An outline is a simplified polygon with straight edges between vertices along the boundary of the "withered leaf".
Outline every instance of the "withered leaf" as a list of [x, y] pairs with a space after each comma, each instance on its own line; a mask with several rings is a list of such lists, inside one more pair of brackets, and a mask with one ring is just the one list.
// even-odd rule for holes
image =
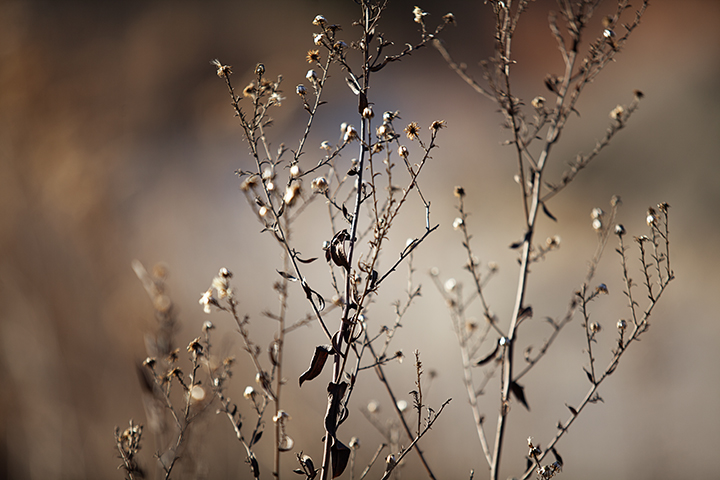
[[257, 479], [260, 477], [259, 467], [258, 463], [253, 453], [253, 455], [249, 456], [247, 460], [247, 463], [249, 463], [253, 474], [253, 477]]
[[257, 442], [261, 439], [263, 432], [263, 430], [258, 430], [260, 431], [257, 431], [251, 441], [250, 446], [257, 444]]
[[329, 435], [334, 436], [337, 429], [337, 421], [340, 410], [340, 405], [348, 386], [348, 385], [345, 381], [338, 383], [330, 382], [327, 387], [328, 399], [328, 403], [324, 421], [326, 431]]
[[564, 464], [562, 457], [559, 454], [555, 449], [554, 447], [551, 447], [551, 451], [553, 454], [557, 462], [560, 466], [563, 466]]
[[341, 442], [339, 440], [335, 439], [331, 448], [332, 478], [337, 478], [342, 474], [347, 466], [351, 452], [350, 448], [346, 446]]
[[541, 202], [542, 209], [546, 216], [547, 216], [554, 221], [557, 222], [557, 218], [549, 212], [544, 202]]
[[494, 350], [489, 354], [477, 361], [475, 365], [480, 366], [484, 365], [488, 363], [495, 358], [499, 349], [499, 341], [495, 346]]
[[299, 386], [301, 387], [305, 381], [309, 381], [320, 375], [326, 362], [328, 356], [331, 350], [330, 346], [321, 345], [316, 347], [309, 367], [299, 378]]
[[279, 274], [284, 278], [293, 282], [299, 280], [295, 276], [289, 273], [283, 271], [277, 270], [276, 270], [278, 274]]
[[530, 412], [530, 409], [525, 397], [524, 391], [524, 387], [523, 387], [516, 382], [511, 380], [510, 386], [510, 390], [514, 397]]
[[595, 383], [594, 379], [592, 375], [587, 369], [583, 368], [589, 381], [593, 384], [595, 384]]
[[358, 112], [362, 115], [364, 111], [364, 109], [368, 107], [368, 101], [366, 95], [361, 91], [360, 93], [359, 91], [358, 108]]
[[308, 259], [302, 259], [302, 258], [295, 256], [296, 260], [300, 262], [305, 264], [309, 264], [317, 260], [319, 258], [315, 257]]
[[532, 318], [533, 314], [533, 310], [531, 306], [526, 306], [528, 307], [521, 308], [521, 309], [518, 314], [518, 321], [520, 321], [526, 318]]
[[370, 275], [370, 279], [369, 290], [373, 290], [375, 288], [377, 281], [378, 277], [378, 273], [376, 270], [372, 270], [371, 274]]
[[578, 415], [578, 411], [573, 407], [567, 404], [566, 405], [567, 407], [574, 416], [576, 416]]
[[508, 247], [511, 249], [517, 249], [521, 247], [523, 243], [522, 241], [516, 241], [518, 242], [514, 242]]
[[346, 80], [345, 78], [347, 84], [351, 90], [355, 95], [359, 95], [360, 93], [360, 87], [356, 79], [352, 77], [346, 77]]

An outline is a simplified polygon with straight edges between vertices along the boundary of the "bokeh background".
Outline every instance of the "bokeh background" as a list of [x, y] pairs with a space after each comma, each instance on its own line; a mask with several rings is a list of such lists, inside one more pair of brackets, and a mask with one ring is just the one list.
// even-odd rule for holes
[[[343, 25], [346, 42], [353, 39], [354, 2], [307, 1], [97, 2], [4, 1], [0, 5], [0, 387], [0, 477], [11, 479], [122, 478], [113, 439], [113, 427], [146, 420], [135, 365], [146, 356], [144, 336], [156, 328], [152, 305], [129, 265], [136, 257], [149, 268], [160, 261], [169, 269], [168, 285], [182, 321], [176, 339], [182, 351], [208, 317], [218, 326], [218, 345], [238, 358], [230, 394], [237, 399], [255, 375], [228, 317], [206, 316], [196, 301], [222, 265], [234, 272], [243, 310], [252, 317], [251, 331], [261, 345], [271, 342], [273, 325], [259, 313], [276, 305], [271, 288], [281, 258], [250, 213], [232, 171], [253, 167], [223, 84], [208, 61], [216, 57], [233, 66], [236, 86], [249, 81], [256, 62], [264, 62], [269, 78], [282, 73], [287, 100], [275, 110], [270, 142], [294, 147], [307, 118], [292, 90], [304, 80], [316, 13]], [[578, 151], [588, 151], [605, 130], [613, 107], [630, 101], [635, 88], [647, 95], [629, 126], [569, 188], [547, 205], [560, 222], [543, 219], [538, 236], [560, 234], [563, 247], [534, 268], [528, 294], [538, 320], [523, 340], [538, 345], [550, 332], [538, 319], [560, 315], [583, 277], [597, 240], [588, 216], [593, 207], [608, 208], [612, 194], [625, 201], [619, 217], [632, 235], [643, 234], [646, 207], [664, 201], [671, 205], [672, 257], [676, 279], [653, 318], [651, 331], [630, 351], [600, 392], [605, 401], [585, 411], [558, 449], [565, 459], [564, 477], [651, 479], [717, 476], [716, 448], [720, 439], [719, 321], [717, 311], [719, 254], [720, 61], [720, 2], [655, 0], [624, 52], [587, 90], [554, 155], [556, 174]], [[399, 110], [404, 121], [447, 120], [422, 188], [432, 202], [432, 219], [442, 226], [415, 255], [416, 280], [424, 290], [396, 337], [394, 348], [421, 352], [425, 370], [437, 372], [425, 398], [430, 406], [454, 399], [422, 445], [440, 478], [487, 477], [461, 381], [460, 357], [442, 299], [432, 286], [426, 271], [437, 265], [443, 277], [466, 282], [459, 234], [453, 231], [455, 184], [466, 187], [476, 250], [482, 262], [497, 261], [501, 271], [487, 290], [492, 309], [504, 320], [510, 315], [517, 266], [508, 245], [523, 235], [512, 152], [499, 144], [507, 138], [494, 104], [472, 93], [429, 47], [376, 75], [371, 94], [377, 112]], [[568, 326], [552, 352], [525, 382], [532, 413], [514, 407], [503, 475], [518, 475], [524, 466], [527, 435], [544, 445], [554, 434], [556, 422], [568, 416], [564, 403], [575, 404], [586, 391], [580, 322]], [[320, 458], [325, 395], [323, 379], [297, 389], [295, 379], [305, 369], [313, 346], [324, 341], [320, 329], [314, 326], [294, 332], [288, 342], [286, 407], [292, 418], [287, 428], [298, 449]], [[546, 94], [542, 79], [548, 71], [560, 73], [560, 58], [547, 27], [547, 12], [554, 2], [537, 1], [522, 20], [515, 43], [516, 93], [527, 99]], [[477, 62], [492, 54], [492, 21], [483, 2], [422, 3], [432, 23], [451, 10], [459, 22], [443, 36], [451, 52], [477, 74]], [[201, 478], [249, 477], [242, 450], [224, 419], [210, 414], [193, 433], [193, 463], [186, 475]], [[361, 438], [358, 463], [366, 462], [382, 438], [359, 411], [371, 400], [380, 402], [379, 421], [392, 419], [388, 398], [371, 372], [360, 380], [351, 416], [341, 435]], [[354, 122], [355, 100], [336, 70], [327, 102], [311, 137], [305, 162], [317, 162], [321, 140], [336, 141], [341, 121]], [[604, 326], [599, 345], [611, 349], [616, 319], [624, 314], [618, 261], [611, 248], [597, 277], [612, 293], [598, 301], [592, 317]], [[418, 39], [410, 1], [393, 1], [380, 28], [398, 46]], [[407, 273], [400, 271], [395, 284], [379, 297], [368, 318], [378, 328], [393, 321], [391, 302], [402, 295]], [[391, 237], [390, 252], [422, 232], [425, 215], [416, 203]], [[396, 391], [408, 401], [414, 378], [412, 361], [388, 367]], [[298, 233], [304, 254], [316, 256], [329, 231], [312, 223]], [[492, 385], [483, 400], [491, 429], [497, 412], [496, 392]], [[270, 476], [269, 436], [258, 446], [264, 477]], [[152, 472], [152, 453], [159, 448], [148, 434], [142, 453], [144, 465]], [[401, 474], [409, 479], [422, 475], [412, 455]], [[299, 319], [307, 309], [299, 291], [290, 298]], [[282, 462], [290, 477], [295, 455], [289, 452]], [[313, 285], [324, 285], [327, 271], [318, 268]]]

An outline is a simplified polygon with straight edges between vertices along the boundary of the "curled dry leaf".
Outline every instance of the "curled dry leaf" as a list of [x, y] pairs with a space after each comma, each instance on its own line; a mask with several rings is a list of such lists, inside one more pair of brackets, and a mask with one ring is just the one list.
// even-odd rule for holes
[[283, 271], [277, 270], [276, 270], [278, 274], [279, 274], [284, 278], [293, 282], [299, 280], [295, 276], [289, 273]]
[[490, 353], [476, 362], [475, 364], [476, 366], [480, 366], [484, 365], [488, 363], [495, 358], [499, 350], [499, 341], [495, 346], [494, 350]]
[[516, 382], [512, 381], [510, 384], [510, 390], [513, 396], [530, 412], [530, 409], [525, 397], [524, 391], [524, 387]]
[[332, 478], [337, 478], [343, 473], [348, 463], [351, 451], [349, 447], [348, 447], [338, 440], [335, 439], [331, 448]]
[[328, 355], [332, 349], [328, 346], [324, 345], [316, 346], [309, 368], [299, 377], [299, 386], [301, 387], [304, 382], [311, 380], [319, 376], [326, 362]]

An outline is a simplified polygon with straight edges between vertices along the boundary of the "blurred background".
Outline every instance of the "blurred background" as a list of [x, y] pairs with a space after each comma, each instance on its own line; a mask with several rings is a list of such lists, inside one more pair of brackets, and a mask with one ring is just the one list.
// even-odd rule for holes
[[[0, 477], [11, 479], [122, 478], [113, 437], [113, 427], [146, 422], [136, 366], [146, 355], [144, 336], [157, 328], [151, 303], [130, 266], [132, 259], [168, 267], [167, 286], [179, 312], [180, 327], [175, 338], [182, 352], [208, 318], [218, 326], [216, 345], [238, 359], [229, 392], [247, 416], [252, 413], [240, 396], [255, 374], [229, 318], [218, 313], [206, 316], [197, 301], [221, 266], [230, 269], [252, 332], [260, 346], [271, 342], [274, 325], [260, 313], [277, 305], [271, 287], [281, 266], [279, 249], [269, 246], [238, 187], [234, 170], [254, 168], [223, 83], [209, 62], [213, 57], [233, 66], [235, 86], [244, 87], [258, 62], [263, 62], [271, 79], [282, 73], [286, 101], [272, 112], [271, 144], [294, 148], [307, 118], [293, 90], [304, 80], [316, 13], [342, 25], [346, 43], [354, 39], [355, 4], [351, 1], [65, 2], [7, 0], [0, 3], [0, 426]], [[608, 210], [612, 194], [624, 199], [619, 218], [631, 235], [644, 234], [646, 207], [662, 202], [671, 204], [672, 263], [677, 277], [652, 318], [652, 328], [624, 358], [617, 372], [600, 388], [603, 401], [584, 412], [558, 448], [565, 461], [564, 477], [649, 479], [717, 476], [715, 449], [720, 439], [719, 321], [715, 301], [720, 284], [719, 153], [720, 2], [655, 0], [626, 48], [587, 89], [554, 154], [553, 175], [579, 152], [590, 150], [609, 124], [608, 114], [616, 105], [629, 103], [636, 88], [646, 94], [638, 112], [600, 157], [547, 206], [559, 222], [542, 217], [537, 239], [559, 234], [563, 246], [534, 268], [528, 292], [536, 320], [521, 340], [537, 346], [551, 333], [541, 318], [560, 316], [583, 277], [597, 240], [589, 215], [594, 206]], [[376, 74], [370, 95], [377, 112], [400, 110], [403, 122], [418, 121], [424, 129], [435, 119], [447, 121], [421, 185], [432, 206], [431, 221], [442, 226], [414, 255], [415, 281], [424, 287], [393, 342], [410, 357], [419, 348], [425, 370], [438, 373], [427, 388], [426, 403], [436, 408], [449, 397], [454, 400], [421, 444], [439, 478], [487, 478], [462, 383], [460, 356], [447, 312], [427, 273], [438, 266], [442, 278], [468, 283], [459, 233], [453, 230], [455, 184], [465, 187], [475, 250], [482, 263], [496, 261], [501, 269], [486, 291], [492, 310], [506, 323], [511, 312], [517, 269], [510, 243], [522, 238], [521, 212], [512, 150], [499, 144], [509, 136], [494, 105], [476, 94], [451, 72], [434, 49], [426, 48]], [[566, 404], [577, 404], [586, 391], [582, 330], [579, 320], [568, 326], [545, 361], [524, 379], [531, 413], [514, 404], [502, 476], [519, 475], [525, 467], [526, 437], [547, 445], [559, 420], [567, 418]], [[295, 387], [315, 345], [326, 341], [316, 324], [288, 337], [285, 399], [296, 449], [320, 459], [326, 378]], [[555, 2], [536, 1], [522, 19], [515, 42], [515, 93], [526, 100], [547, 94], [543, 82], [546, 72], [561, 74], [561, 59], [547, 26], [547, 13]], [[478, 62], [492, 54], [493, 19], [483, 2], [444, 1], [421, 4], [433, 26], [450, 10], [459, 23], [442, 35], [450, 52], [478, 75]], [[242, 449], [226, 421], [210, 412], [193, 432], [195, 466], [183, 466], [195, 478], [250, 477]], [[373, 374], [368, 371], [357, 386], [351, 415], [340, 436], [361, 438], [358, 465], [367, 462], [383, 438], [361, 413], [369, 401], [378, 401], [380, 423], [393, 419], [389, 399]], [[319, 142], [338, 139], [340, 122], [353, 122], [356, 102], [337, 69], [303, 161], [312, 166], [320, 157]], [[619, 266], [611, 244], [596, 280], [607, 284], [611, 295], [594, 303], [593, 319], [605, 327], [599, 336], [602, 366], [615, 339], [615, 321], [625, 314]], [[380, 30], [398, 46], [419, 39], [410, 1], [391, 1]], [[392, 302], [402, 297], [407, 275], [403, 268], [367, 315], [373, 329], [393, 322]], [[385, 269], [408, 238], [422, 234], [425, 214], [416, 201], [391, 236]], [[414, 379], [412, 360], [387, 367], [396, 392], [409, 402]], [[318, 256], [329, 228], [298, 230], [299, 249], [307, 256]], [[491, 431], [497, 414], [497, 384], [491, 383], [482, 405]], [[160, 448], [148, 433], [141, 453], [143, 465], [154, 474], [152, 454]], [[270, 433], [258, 449], [264, 479], [271, 472]], [[292, 318], [301, 318], [308, 309], [300, 291], [291, 291]], [[326, 268], [311, 270], [311, 284], [329, 296]], [[407, 478], [423, 478], [413, 454], [400, 473]], [[288, 478], [295, 465], [293, 452], [282, 460]]]

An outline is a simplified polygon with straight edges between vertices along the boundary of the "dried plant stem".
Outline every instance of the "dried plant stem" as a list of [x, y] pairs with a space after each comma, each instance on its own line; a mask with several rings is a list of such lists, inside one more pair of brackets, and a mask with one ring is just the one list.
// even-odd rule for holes
[[387, 447], [386, 443], [381, 443], [368, 464], [363, 471], [358, 480], [363, 480], [369, 472], [371, 468], [379, 457], [383, 449]]
[[[385, 388], [391, 400], [394, 409], [408, 437], [412, 439], [414, 436], [411, 429], [398, 405], [397, 397], [395, 395], [385, 375], [381, 364], [378, 363], [375, 367], [375, 370], [378, 378]], [[436, 478], [425, 458], [424, 454], [417, 444], [417, 442], [413, 442], [406, 450], [413, 448], [417, 453], [420, 460], [428, 475], [431, 479], [435, 480]], [[373, 357], [377, 359], [377, 357], [371, 344], [367, 342], [368, 347]]]
[[[403, 449], [398, 458], [395, 459], [394, 464], [387, 469], [381, 478], [381, 480], [387, 480], [396, 466], [398, 465], [411, 449], [416, 448], [418, 442], [431, 428], [434, 423], [441, 414], [445, 407], [450, 403], [451, 399], [448, 399], [443, 403], [438, 412], [428, 418], [428, 421], [424, 429], [418, 435], [414, 437], [410, 445]], [[431, 478], [436, 478], [430, 474]]]

